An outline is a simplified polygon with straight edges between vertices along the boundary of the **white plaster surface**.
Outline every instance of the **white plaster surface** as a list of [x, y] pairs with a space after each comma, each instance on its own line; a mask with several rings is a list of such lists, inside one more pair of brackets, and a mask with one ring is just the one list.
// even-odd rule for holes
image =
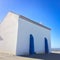
[[50, 34], [50, 30], [49, 30], [45, 28], [32, 23], [25, 20], [21, 18], [19, 18], [19, 15], [9, 12], [2, 23], [1, 22], [0, 29], [0, 34], [3, 39], [3, 40], [0, 41], [0, 52], [5, 52], [10, 53], [16, 55], [24, 55], [29, 54], [29, 38], [31, 33], [34, 37], [34, 45], [35, 53], [44, 53], [45, 51], [45, 47], [44, 40], [45, 36], [48, 40], [49, 48], [49, 52], [51, 49], [51, 44], [50, 41], [51, 41], [50, 37], [51, 39]]

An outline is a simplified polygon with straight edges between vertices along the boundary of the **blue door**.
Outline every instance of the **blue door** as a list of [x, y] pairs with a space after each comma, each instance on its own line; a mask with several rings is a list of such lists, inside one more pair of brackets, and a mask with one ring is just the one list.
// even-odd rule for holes
[[48, 42], [47, 38], [45, 38], [45, 53], [49, 53]]
[[32, 34], [30, 34], [30, 41], [29, 52], [30, 54], [34, 54], [34, 38]]

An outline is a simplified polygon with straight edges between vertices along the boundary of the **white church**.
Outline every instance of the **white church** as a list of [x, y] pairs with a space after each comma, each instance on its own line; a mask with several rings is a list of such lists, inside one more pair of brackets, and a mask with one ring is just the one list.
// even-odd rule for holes
[[0, 28], [0, 52], [9, 53], [9, 54], [18, 55], [25, 55], [34, 54], [49, 53], [51, 52], [51, 39], [50, 35], [51, 29], [41, 24], [31, 20], [31, 19], [25, 17], [21, 15], [19, 15], [13, 12], [8, 12], [8, 13], [2, 22], [1, 21]]

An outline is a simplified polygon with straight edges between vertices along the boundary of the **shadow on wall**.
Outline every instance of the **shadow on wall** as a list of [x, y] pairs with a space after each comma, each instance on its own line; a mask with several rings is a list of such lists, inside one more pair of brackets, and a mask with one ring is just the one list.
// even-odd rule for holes
[[27, 56], [21, 56], [24, 57], [33, 58], [38, 59], [49, 60], [60, 60], [60, 54], [55, 53], [51, 53], [49, 54], [35, 54]]

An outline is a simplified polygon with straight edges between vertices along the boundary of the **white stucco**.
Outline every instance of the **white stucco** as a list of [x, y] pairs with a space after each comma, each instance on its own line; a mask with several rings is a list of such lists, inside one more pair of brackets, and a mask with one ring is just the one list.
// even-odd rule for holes
[[10, 12], [9, 12], [2, 23], [1, 23], [0, 27], [1, 25], [1, 29], [0, 34], [3, 39], [3, 40], [0, 41], [0, 51], [1, 51], [14, 54], [15, 55], [22, 55], [29, 54], [29, 38], [31, 33], [34, 37], [34, 48], [36, 53], [44, 53], [45, 51], [45, 45], [44, 38], [46, 37], [48, 40], [49, 48], [49, 52], [51, 50], [51, 46], [50, 39], [51, 41], [50, 36], [50, 30], [41, 26], [39, 26], [22, 18], [20, 17], [18, 17], [20, 16], [14, 13]]
[[[50, 30], [46, 29], [43, 27], [38, 26], [32, 23], [25, 20], [21, 18], [17, 21], [19, 22], [18, 25], [18, 37], [17, 50], [18, 55], [19, 54], [29, 54], [29, 38], [31, 33], [34, 37], [35, 51], [37, 53], [44, 53], [45, 51], [45, 43], [44, 38], [46, 37], [48, 39], [49, 49], [49, 51], [51, 46], [50, 43]], [[19, 52], [20, 52], [21, 53], [19, 53]]]
[[[0, 33], [1, 33], [1, 36], [4, 39], [0, 41], [0, 46], [1, 46], [0, 48], [0, 51], [7, 52], [7, 53], [12, 53], [15, 54], [16, 51], [16, 42], [17, 42], [18, 20], [19, 19], [19, 16], [15, 14], [13, 14], [10, 12], [7, 14], [7, 16], [5, 17], [4, 21], [1, 23], [1, 32]], [[1, 45], [2, 45], [2, 46]]]

